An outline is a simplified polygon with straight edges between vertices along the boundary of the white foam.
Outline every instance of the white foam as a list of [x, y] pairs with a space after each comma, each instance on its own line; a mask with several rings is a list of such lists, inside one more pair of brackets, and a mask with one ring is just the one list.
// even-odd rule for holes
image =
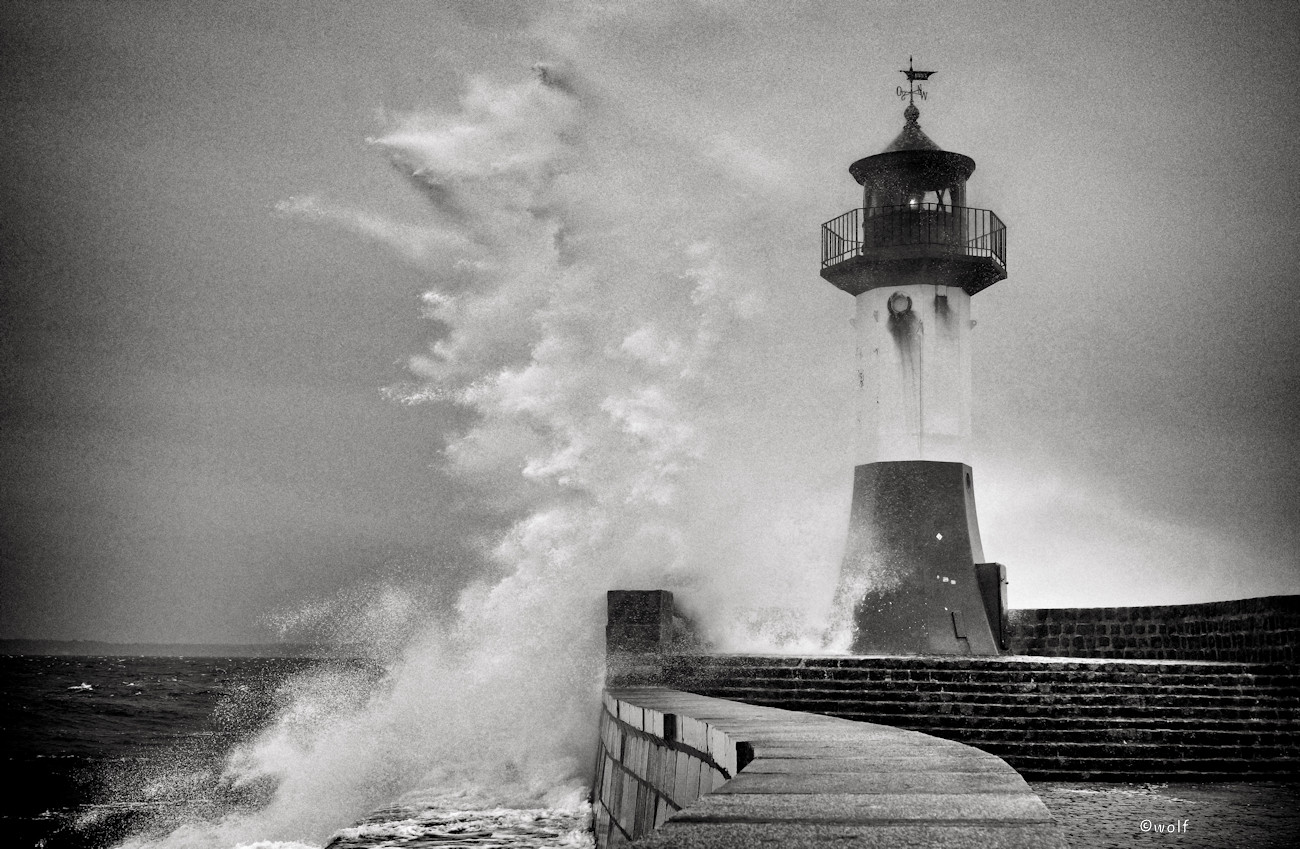
[[[440, 594], [458, 594], [455, 615], [428, 619], [386, 589], [347, 603], [344, 634], [383, 647], [390, 671], [378, 690], [336, 673], [300, 678], [284, 688], [278, 720], [230, 756], [221, 781], [237, 793], [267, 788], [265, 806], [127, 842], [129, 846], [225, 848], [268, 841], [319, 841], [405, 793], [424, 789], [431, 802], [417, 814], [353, 827], [388, 830], [394, 840], [451, 810], [501, 823], [541, 816], [560, 822], [583, 818], [603, 663], [604, 592], [608, 589], [667, 588], [710, 623], [740, 623], [708, 635], [721, 644], [758, 650], [807, 649], [825, 629], [842, 534], [842, 485], [807, 477], [808, 444], [755, 414], [754, 399], [772, 391], [764, 366], [778, 359], [784, 310], [799, 308], [799, 295], [783, 294], [779, 310], [765, 306], [778, 290], [744, 214], [731, 200], [747, 191], [738, 174], [685, 139], [641, 137], [638, 117], [597, 96], [581, 101], [571, 93], [592, 85], [550, 75], [553, 84], [472, 82], [459, 114], [413, 116], [375, 143], [440, 202], [426, 237], [367, 218], [365, 232], [418, 241], [437, 289], [425, 302], [447, 329], [426, 355], [413, 359], [412, 380], [389, 391], [408, 402], [451, 399], [474, 412], [474, 424], [445, 449], [447, 468], [514, 521], [484, 545], [476, 580], [465, 587], [430, 581]], [[325, 601], [286, 623], [328, 622], [340, 608]], [[331, 205], [327, 221], [347, 217]], [[319, 222], [319, 202], [304, 207]]]

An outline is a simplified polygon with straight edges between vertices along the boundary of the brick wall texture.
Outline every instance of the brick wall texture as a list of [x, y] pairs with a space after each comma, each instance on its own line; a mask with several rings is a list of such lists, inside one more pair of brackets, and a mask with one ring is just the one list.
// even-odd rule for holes
[[1300, 659], [1300, 596], [1290, 595], [1182, 605], [1105, 608], [1020, 609], [1009, 610], [1009, 653], [1019, 655], [1096, 658], [1209, 660], [1249, 663], [1296, 664]]

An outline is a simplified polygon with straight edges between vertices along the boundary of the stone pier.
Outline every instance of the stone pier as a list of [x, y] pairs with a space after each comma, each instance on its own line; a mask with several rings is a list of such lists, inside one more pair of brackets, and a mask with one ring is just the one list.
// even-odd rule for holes
[[757, 847], [947, 847], [1065, 847], [1065, 843], [1048, 810], [1020, 776], [1001, 759], [963, 744], [885, 726], [749, 705], [661, 688], [635, 687], [607, 690], [601, 718], [601, 744], [594, 796], [597, 845], [603, 848], [630, 845], [658, 849]]

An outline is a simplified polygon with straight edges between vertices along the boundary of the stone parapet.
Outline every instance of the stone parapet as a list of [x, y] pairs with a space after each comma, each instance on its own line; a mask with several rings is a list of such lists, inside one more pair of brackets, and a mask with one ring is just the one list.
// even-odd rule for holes
[[1276, 664], [1300, 664], [1300, 596], [1273, 596], [1206, 603], [1139, 607], [1022, 609], [1009, 610], [1007, 642], [1011, 654], [1039, 656], [1202, 660]]
[[691, 625], [675, 608], [672, 592], [660, 590], [643, 591], [615, 590], [607, 592], [606, 659], [606, 681], [612, 685], [657, 684], [662, 677], [663, 661], [670, 653], [698, 649]]

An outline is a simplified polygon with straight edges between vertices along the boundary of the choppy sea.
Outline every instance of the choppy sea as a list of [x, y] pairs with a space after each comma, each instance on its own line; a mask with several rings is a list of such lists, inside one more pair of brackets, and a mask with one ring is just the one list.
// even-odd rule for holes
[[[230, 748], [253, 735], [275, 714], [277, 686], [289, 677], [326, 664], [355, 662], [277, 658], [0, 656], [0, 732], [9, 776], [18, 778], [0, 798], [6, 845], [47, 849], [100, 849], [139, 835], [163, 835], [187, 823], [200, 822], [258, 806], [273, 788], [236, 786], [223, 779], [223, 765]], [[408, 801], [380, 811], [330, 837], [330, 849], [373, 847], [591, 847], [586, 811], [483, 808], [464, 810], [430, 807]], [[312, 847], [315, 843], [266, 845]]]

